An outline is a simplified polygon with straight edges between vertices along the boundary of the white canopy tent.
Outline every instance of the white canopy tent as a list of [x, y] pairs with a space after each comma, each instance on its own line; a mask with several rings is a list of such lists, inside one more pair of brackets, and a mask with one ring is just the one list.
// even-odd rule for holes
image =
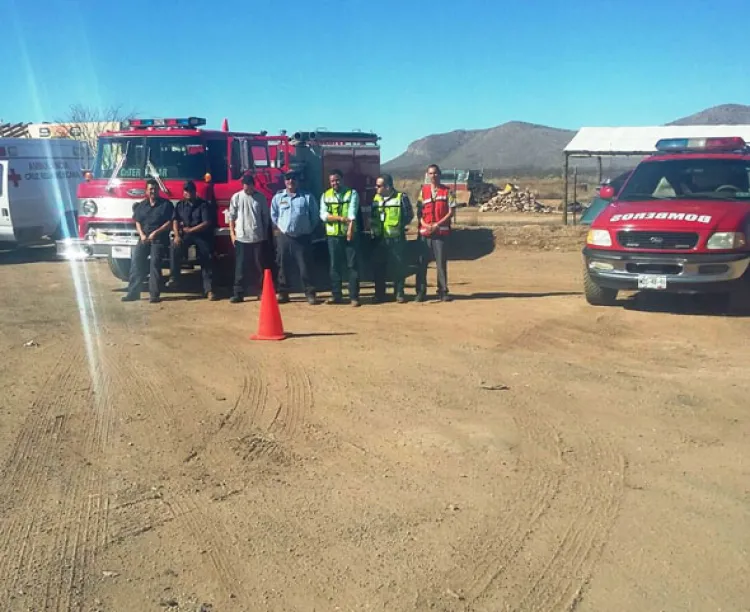
[[599, 172], [599, 181], [601, 181], [601, 158], [652, 154], [656, 151], [655, 144], [662, 138], [694, 138], [740, 136], [750, 144], [750, 125], [708, 125], [676, 126], [626, 127], [582, 127], [564, 149], [563, 174], [564, 178], [563, 223], [567, 225], [568, 205], [569, 158], [574, 157], [597, 157]]

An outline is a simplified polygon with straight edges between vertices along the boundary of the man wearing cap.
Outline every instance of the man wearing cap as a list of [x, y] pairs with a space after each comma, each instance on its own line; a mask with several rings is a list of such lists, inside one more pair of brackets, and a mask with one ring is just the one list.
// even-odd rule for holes
[[183, 188], [183, 199], [177, 203], [173, 220], [173, 238], [170, 248], [170, 280], [166, 286], [170, 287], [179, 285], [181, 265], [185, 253], [190, 246], [195, 246], [198, 260], [201, 270], [204, 296], [213, 301], [216, 297], [212, 289], [212, 264], [214, 245], [214, 236], [215, 218], [211, 205], [205, 200], [197, 196], [195, 183], [191, 181], [186, 181]]
[[360, 306], [359, 297], [359, 278], [356, 221], [359, 209], [359, 199], [357, 191], [343, 185], [343, 173], [335, 168], [329, 175], [330, 188], [321, 195], [320, 218], [325, 224], [330, 264], [330, 277], [333, 296], [328, 300], [329, 304], [342, 304], [342, 278], [344, 270], [348, 270], [348, 284], [350, 304], [355, 307]]
[[254, 179], [250, 174], [242, 177], [243, 189], [232, 196], [229, 207], [229, 224], [231, 240], [235, 248], [235, 269], [234, 290], [229, 302], [236, 303], [244, 302], [244, 294], [249, 289], [252, 294], [260, 296], [262, 288], [264, 269], [267, 265], [268, 243], [271, 234], [270, 215], [267, 200], [263, 194], [255, 189]]
[[300, 190], [298, 182], [300, 176], [295, 171], [285, 173], [285, 188], [274, 195], [271, 205], [271, 220], [279, 232], [276, 238], [276, 245], [278, 272], [277, 300], [281, 303], [289, 302], [290, 282], [290, 274], [296, 266], [299, 272], [307, 300], [310, 305], [317, 304], [316, 293], [311, 272], [312, 246], [313, 234], [320, 220], [318, 203], [312, 194]]
[[[150, 179], [146, 181], [147, 198], [133, 205], [133, 218], [139, 236], [139, 240], [133, 251], [127, 294], [120, 299], [125, 302], [140, 300], [141, 287], [148, 271], [149, 279], [150, 303], [160, 303], [161, 270], [162, 258], [169, 244], [169, 232], [174, 216], [174, 206], [171, 201], [159, 196], [159, 186], [156, 180]], [[147, 262], [150, 257], [150, 265], [147, 269]]]
[[414, 215], [411, 203], [407, 194], [398, 191], [394, 188], [393, 177], [389, 174], [381, 174], [375, 181], [376, 194], [373, 199], [370, 224], [373, 243], [373, 271], [375, 290], [375, 303], [385, 302], [386, 296], [386, 279], [389, 272], [393, 281], [395, 298], [398, 303], [405, 303], [404, 287], [405, 273], [405, 251], [406, 247], [405, 228], [412, 220]]

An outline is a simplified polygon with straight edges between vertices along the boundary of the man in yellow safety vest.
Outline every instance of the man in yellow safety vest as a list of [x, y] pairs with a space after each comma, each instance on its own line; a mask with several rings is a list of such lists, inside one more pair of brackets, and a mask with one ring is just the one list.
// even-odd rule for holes
[[390, 277], [393, 283], [395, 298], [398, 303], [405, 303], [404, 289], [405, 267], [405, 228], [413, 219], [413, 209], [407, 194], [398, 191], [394, 188], [392, 175], [382, 173], [375, 181], [376, 193], [373, 199], [370, 222], [373, 245], [373, 273], [375, 288], [375, 303], [385, 302], [386, 278]]
[[350, 302], [353, 307], [360, 306], [359, 296], [358, 241], [356, 230], [356, 221], [359, 210], [359, 197], [356, 190], [346, 187], [343, 182], [343, 173], [335, 168], [329, 175], [330, 188], [321, 195], [320, 216], [325, 225], [329, 252], [331, 288], [332, 295], [327, 304], [342, 304], [342, 278], [346, 269], [348, 272], [348, 285]]

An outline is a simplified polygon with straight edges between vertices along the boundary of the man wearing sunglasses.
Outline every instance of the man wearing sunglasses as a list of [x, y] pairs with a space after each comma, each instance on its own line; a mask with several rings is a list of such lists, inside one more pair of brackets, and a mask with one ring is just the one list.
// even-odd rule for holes
[[312, 236], [320, 220], [318, 203], [312, 194], [299, 190], [299, 174], [292, 171], [285, 173], [285, 188], [274, 195], [271, 206], [271, 219], [273, 224], [279, 231], [276, 241], [278, 276], [277, 299], [279, 303], [289, 302], [290, 282], [290, 274], [296, 266], [300, 276], [308, 303], [313, 306], [317, 303], [315, 287], [312, 276]]
[[404, 289], [405, 269], [405, 228], [412, 221], [414, 213], [408, 196], [394, 188], [392, 175], [382, 173], [375, 181], [376, 193], [372, 202], [370, 223], [373, 245], [373, 272], [375, 288], [375, 303], [385, 302], [386, 296], [386, 279], [389, 275], [393, 282], [395, 298], [398, 303], [405, 303]]

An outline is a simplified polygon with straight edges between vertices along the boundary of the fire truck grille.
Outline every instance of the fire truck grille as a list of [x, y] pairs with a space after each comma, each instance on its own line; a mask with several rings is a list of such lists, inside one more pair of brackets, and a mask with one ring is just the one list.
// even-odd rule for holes
[[111, 236], [128, 236], [137, 235], [134, 225], [121, 223], [93, 223], [89, 225], [89, 231], [96, 231]]
[[635, 248], [657, 250], [689, 250], [694, 248], [698, 241], [698, 234], [693, 232], [657, 232], [635, 231], [621, 231], [617, 233], [617, 238], [620, 245], [626, 248]]
[[131, 243], [137, 240], [138, 236], [135, 228], [133, 225], [121, 223], [108, 223], [93, 223], [88, 226], [87, 237], [96, 243], [123, 242]]

